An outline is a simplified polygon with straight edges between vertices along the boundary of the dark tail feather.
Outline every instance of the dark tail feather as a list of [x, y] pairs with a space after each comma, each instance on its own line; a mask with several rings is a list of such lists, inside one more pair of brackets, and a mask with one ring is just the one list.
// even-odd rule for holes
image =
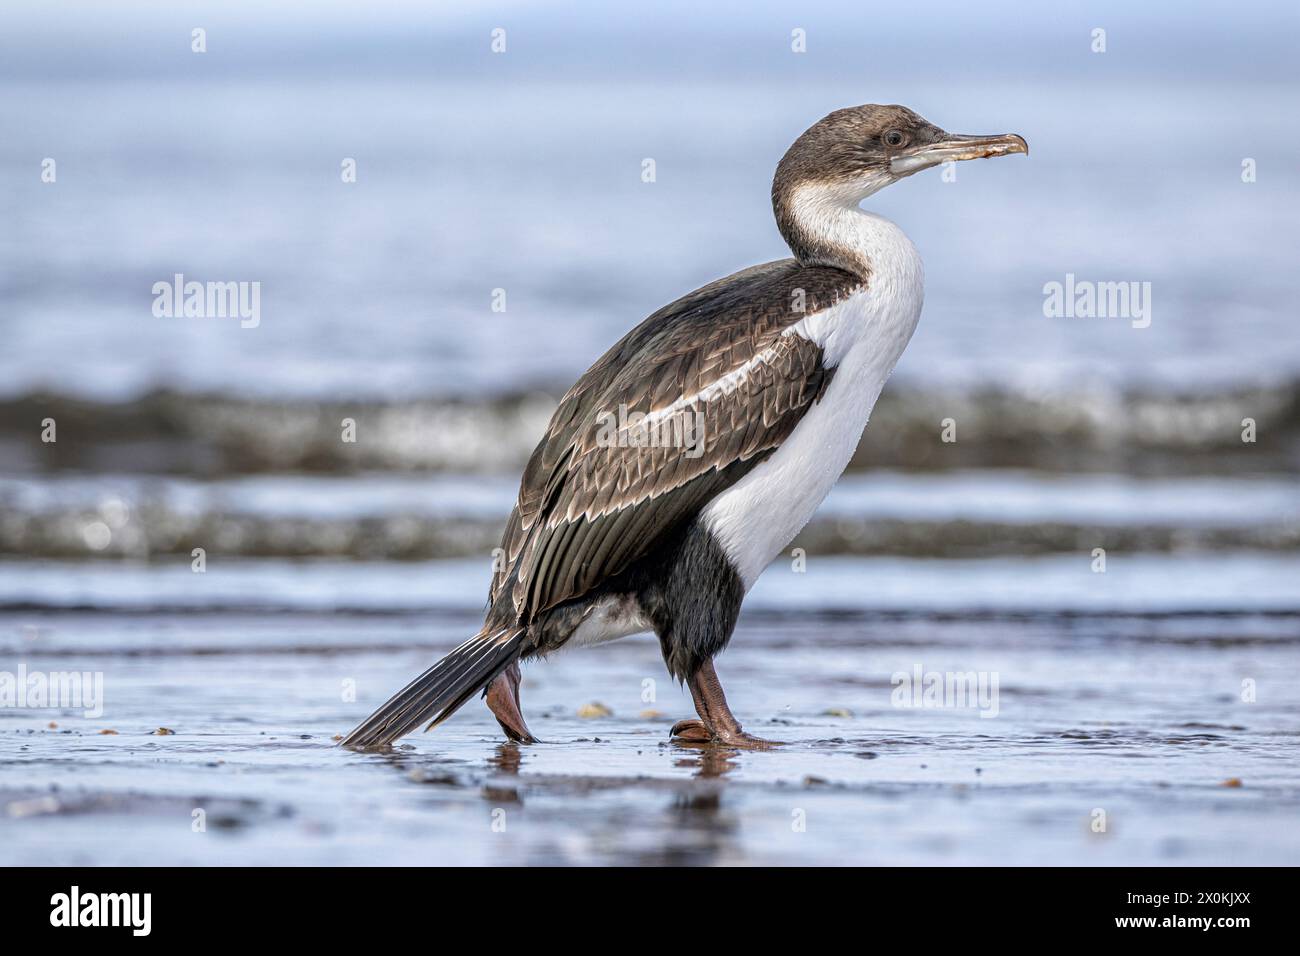
[[388, 744], [409, 733], [427, 720], [430, 728], [448, 717], [506, 668], [519, 654], [524, 633], [522, 629], [509, 628], [478, 634], [455, 649], [406, 686], [347, 735], [340, 746], [362, 749]]

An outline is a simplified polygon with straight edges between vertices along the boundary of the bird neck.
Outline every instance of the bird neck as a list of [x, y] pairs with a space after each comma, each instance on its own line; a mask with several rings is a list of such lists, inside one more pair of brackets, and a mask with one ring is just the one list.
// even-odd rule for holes
[[833, 266], [865, 279], [873, 270], [872, 251], [885, 237], [882, 232], [901, 232], [892, 222], [858, 208], [858, 203], [875, 189], [864, 190], [862, 183], [846, 184], [804, 183], [787, 190], [774, 192], [773, 201], [778, 228], [797, 259], [803, 264]]

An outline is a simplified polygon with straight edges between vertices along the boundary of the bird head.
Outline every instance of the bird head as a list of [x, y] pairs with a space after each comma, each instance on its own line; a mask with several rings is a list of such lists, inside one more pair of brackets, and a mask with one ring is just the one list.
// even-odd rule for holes
[[813, 125], [793, 143], [778, 166], [772, 192], [790, 192], [803, 185], [818, 187], [855, 205], [883, 187], [925, 169], [947, 162], [1000, 156], [1015, 153], [1029, 153], [1026, 141], [1019, 134], [965, 135], [948, 133], [904, 106], [871, 104], [834, 111]]
[[835, 111], [813, 125], [794, 142], [778, 165], [772, 188], [772, 199], [778, 227], [794, 254], [801, 262], [834, 265], [854, 272], [870, 268], [852, 246], [853, 230], [845, 226], [862, 214], [856, 209], [862, 200], [890, 184], [929, 167], [948, 162], [1029, 152], [1026, 141], [1019, 134], [979, 135], [949, 134], [903, 106], [866, 105]]

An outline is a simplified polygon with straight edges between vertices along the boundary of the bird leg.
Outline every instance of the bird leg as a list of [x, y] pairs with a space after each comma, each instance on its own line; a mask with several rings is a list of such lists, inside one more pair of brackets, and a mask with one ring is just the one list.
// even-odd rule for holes
[[485, 692], [485, 699], [505, 734], [512, 740], [522, 743], [534, 743], [538, 742], [528, 729], [520, 711], [519, 687], [521, 679], [520, 668], [516, 660], [490, 682]]
[[669, 734], [685, 742], [712, 742], [745, 749], [764, 749], [777, 745], [777, 742], [765, 740], [746, 733], [730, 710], [711, 660], [706, 662], [687, 680], [700, 720], [682, 720], [673, 726]]

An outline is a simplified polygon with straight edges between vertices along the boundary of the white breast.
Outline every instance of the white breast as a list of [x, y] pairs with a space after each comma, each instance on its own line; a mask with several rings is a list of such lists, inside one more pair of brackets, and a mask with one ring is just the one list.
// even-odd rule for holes
[[785, 442], [772, 455], [708, 505], [699, 518], [721, 543], [748, 591], [771, 560], [784, 549], [809, 520], [851, 459], [879, 394], [910, 339], [920, 315], [923, 299], [923, 272], [918, 252], [902, 230], [886, 219], [854, 209], [845, 211], [846, 221], [836, 224], [841, 230], [852, 231], [852, 241], [870, 263], [871, 272], [865, 289], [826, 310], [808, 316], [788, 331], [811, 340], [823, 349], [823, 362], [837, 370], [821, 400], [808, 411]]

